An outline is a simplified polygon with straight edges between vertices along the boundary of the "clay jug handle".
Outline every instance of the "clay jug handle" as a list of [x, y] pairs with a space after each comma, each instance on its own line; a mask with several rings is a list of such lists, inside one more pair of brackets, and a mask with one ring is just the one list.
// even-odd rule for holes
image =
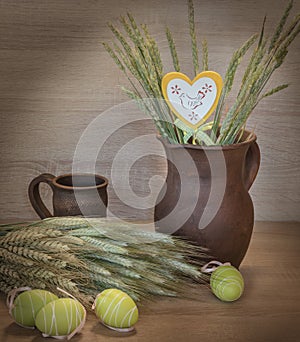
[[44, 173], [32, 180], [29, 186], [28, 191], [29, 198], [32, 206], [36, 212], [40, 217], [42, 219], [53, 216], [46, 207], [43, 202], [40, 196], [39, 188], [39, 184], [43, 182], [49, 185], [50, 185], [51, 189], [53, 189], [52, 181], [55, 176], [51, 174], [45, 173]]
[[257, 175], [260, 164], [260, 150], [258, 144], [255, 142], [250, 145], [246, 155], [244, 175], [244, 183], [247, 190], [249, 190], [251, 187]]

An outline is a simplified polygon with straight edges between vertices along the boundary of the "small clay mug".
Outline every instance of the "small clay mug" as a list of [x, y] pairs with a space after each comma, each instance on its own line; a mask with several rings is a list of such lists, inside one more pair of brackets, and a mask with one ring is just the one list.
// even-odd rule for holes
[[[37, 213], [42, 219], [54, 216], [74, 216], [81, 215], [95, 217], [105, 217], [106, 215], [108, 198], [107, 195], [107, 190], [108, 180], [102, 176], [94, 174], [66, 174], [57, 177], [51, 174], [45, 173], [32, 180], [28, 189], [29, 198], [32, 206]], [[39, 190], [39, 183], [45, 183], [49, 185], [53, 192], [53, 216], [46, 207], [41, 198]]]

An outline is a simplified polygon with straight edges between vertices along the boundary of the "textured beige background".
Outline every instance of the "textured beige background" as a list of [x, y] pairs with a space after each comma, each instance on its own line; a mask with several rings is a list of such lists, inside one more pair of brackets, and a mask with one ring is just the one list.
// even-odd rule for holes
[[[1, 154], [0, 177], [0, 219], [15, 218], [38, 218], [28, 204], [27, 187], [32, 178], [43, 172], [59, 174], [71, 171], [71, 164], [77, 143], [84, 130], [100, 113], [127, 100], [119, 87], [127, 82], [105, 52], [100, 42], [109, 40], [111, 36], [106, 21], [116, 21], [119, 15], [131, 11], [140, 21], [148, 24], [161, 49], [166, 72], [172, 70], [164, 29], [165, 23], [171, 28], [177, 43], [183, 71], [192, 77], [192, 68], [186, 16], [186, 2], [178, 0], [159, 1], [101, 0], [76, 1], [60, 0], [42, 1], [36, 0], [26, 1], [0, 1], [0, 97], [1, 127], [0, 144]], [[255, 127], [262, 153], [262, 163], [258, 177], [251, 191], [256, 209], [256, 220], [299, 220], [300, 177], [299, 172], [299, 128], [299, 50], [299, 38], [292, 45], [285, 64], [274, 76], [271, 84], [290, 83], [290, 88], [261, 103], [256, 109], [249, 122], [249, 128]], [[205, 0], [195, 1], [197, 26], [201, 37], [206, 36], [209, 43], [210, 67], [223, 75], [232, 53], [237, 48], [253, 33], [259, 30], [263, 15], [268, 13], [267, 32], [277, 22], [287, 1], [277, 0]], [[137, 196], [149, 196], [150, 186], [157, 192], [162, 180], [149, 182], [150, 177], [156, 174], [164, 176], [165, 164], [162, 158], [153, 156], [162, 149], [154, 140], [150, 145], [154, 155], [145, 157], [136, 162], [130, 172], [130, 183]], [[122, 146], [132, 138], [154, 133], [153, 125], [148, 121], [140, 121], [118, 130], [107, 142], [99, 155], [96, 170], [110, 178], [110, 169], [115, 156]], [[118, 198], [110, 186], [110, 208], [114, 213], [151, 219], [152, 209], [139, 211], [125, 205]], [[119, 114], [130, 117], [133, 108], [120, 106], [98, 132], [102, 136], [108, 129], [119, 125]], [[122, 164], [118, 163], [115, 168], [117, 178], [123, 185], [126, 178]], [[119, 188], [120, 196], [130, 196], [125, 186]], [[131, 151], [127, 150], [123, 160], [130, 159]], [[49, 203], [50, 191], [43, 187]], [[300, 9], [299, 3], [295, 5], [294, 13]], [[143, 154], [143, 144], [138, 144], [138, 148]]]

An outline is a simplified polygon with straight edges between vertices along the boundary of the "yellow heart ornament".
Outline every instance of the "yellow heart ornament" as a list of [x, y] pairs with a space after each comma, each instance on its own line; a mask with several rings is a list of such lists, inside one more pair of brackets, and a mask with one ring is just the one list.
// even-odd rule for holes
[[205, 71], [200, 73], [191, 81], [185, 74], [178, 72], [170, 72], [163, 76], [162, 83], [162, 89], [163, 95], [169, 107], [179, 120], [185, 123], [186, 125], [195, 130], [206, 121], [215, 109], [218, 103], [223, 85], [222, 77], [217, 73], [213, 71]]

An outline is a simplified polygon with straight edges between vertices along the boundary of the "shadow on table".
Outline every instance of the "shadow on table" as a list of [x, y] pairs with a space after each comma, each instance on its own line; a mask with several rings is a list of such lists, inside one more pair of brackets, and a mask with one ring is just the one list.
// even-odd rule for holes
[[26, 337], [28, 340], [31, 336], [33, 338], [38, 337], [40, 337], [36, 335], [39, 335], [39, 331], [35, 329], [29, 329], [22, 327], [15, 323], [11, 323], [11, 324], [7, 326], [4, 330], [4, 339], [1, 339], [1, 341], [5, 342], [5, 337], [14, 337], [12, 336], [19, 337]]
[[[13, 341], [20, 341], [24, 340], [32, 342], [45, 342], [45, 339], [40, 331], [36, 329], [30, 329], [22, 327], [15, 323], [11, 323], [4, 328], [2, 336], [0, 335], [0, 342]], [[104, 326], [97, 320], [94, 324], [87, 324], [80, 333], [75, 335], [71, 340], [75, 342], [82, 341], [80, 342], [87, 341], [87, 336], [99, 336], [99, 338], [105, 337], [124, 338], [136, 335], [136, 331], [125, 333], [114, 331]], [[55, 341], [54, 339], [51, 340]]]
[[102, 324], [100, 322], [96, 322], [95, 324], [91, 326], [91, 331], [93, 335], [106, 336], [108, 337], [123, 338], [136, 335], [136, 330], [132, 330], [134, 331], [123, 333], [125, 332], [118, 332], [113, 330], [106, 327]]

